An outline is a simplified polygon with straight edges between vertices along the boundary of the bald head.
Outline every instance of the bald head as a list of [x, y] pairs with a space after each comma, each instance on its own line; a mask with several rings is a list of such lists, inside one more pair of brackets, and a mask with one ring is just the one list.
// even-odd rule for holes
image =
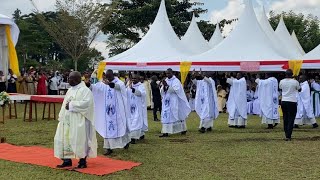
[[69, 82], [70, 86], [75, 86], [81, 83], [81, 73], [77, 71], [74, 71], [70, 73], [69, 76]]
[[173, 76], [173, 71], [170, 67], [168, 70], [167, 68], [166, 74], [169, 79], [171, 79]]
[[307, 81], [307, 76], [305, 75], [300, 75], [299, 78], [299, 82], [302, 83], [306, 81]]
[[112, 81], [114, 80], [114, 74], [112, 70], [110, 68], [108, 71], [107, 69], [106, 75], [106, 79], [111, 82]]

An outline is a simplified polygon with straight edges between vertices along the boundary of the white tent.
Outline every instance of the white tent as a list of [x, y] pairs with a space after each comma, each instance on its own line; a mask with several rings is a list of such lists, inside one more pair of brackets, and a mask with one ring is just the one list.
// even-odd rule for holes
[[302, 59], [304, 60], [302, 67], [304, 69], [319, 69], [320, 67], [320, 45], [317, 46], [317, 47], [305, 55], [304, 55]]
[[294, 58], [295, 54], [288, 50], [289, 49], [284, 48], [285, 46], [281, 40], [278, 37], [275, 33], [275, 32], [270, 24], [264, 8], [263, 6], [262, 8], [262, 12], [260, 16], [259, 17], [259, 22], [262, 28], [270, 40], [272, 44], [272, 45], [277, 52], [284, 57], [291, 59]]
[[175, 70], [179, 69], [180, 62], [186, 59], [192, 53], [186, 51], [181, 41], [175, 33], [170, 23], [167, 13], [164, 0], [162, 0], [160, 6], [159, 10], [154, 22], [145, 36], [134, 46], [128, 50], [107, 60], [105, 60], [107, 69], [122, 70], [165, 70], [170, 67]]
[[215, 47], [222, 42], [224, 38], [223, 38], [219, 25], [219, 23], [217, 23], [216, 26], [216, 28], [209, 42], [210, 47], [213, 48]]
[[227, 38], [224, 39], [219, 45], [205, 53], [189, 58], [192, 62], [193, 68], [201, 68], [206, 71], [239, 71], [249, 67], [253, 69], [265, 71], [275, 71], [282, 70], [282, 66], [287, 63], [287, 59], [278, 54], [274, 49], [270, 40], [261, 27], [256, 17], [251, 1], [246, 1], [246, 6], [241, 16], [237, 25]]
[[275, 32], [277, 36], [282, 42], [282, 43], [284, 46], [283, 48], [289, 51], [291, 51], [289, 52], [295, 56], [289, 58], [294, 59], [294, 60], [301, 59], [302, 55], [300, 51], [296, 45], [289, 32], [285, 24], [282, 16], [281, 15], [280, 21], [277, 28]]
[[20, 32], [18, 27], [12, 19], [4, 15], [1, 15], [0, 13], [0, 70], [4, 72], [4, 74], [7, 74], [8, 64], [8, 44], [6, 35], [5, 30], [5, 26], [8, 25], [10, 26], [11, 37], [14, 45], [16, 45], [18, 40], [19, 34]]
[[193, 14], [192, 20], [188, 29], [184, 36], [183, 36], [181, 40], [184, 45], [192, 54], [193, 55], [195, 55], [203, 53], [209, 50], [210, 48], [209, 44], [208, 43], [203, 36], [197, 24], [195, 16]]
[[293, 39], [301, 54], [304, 55], [306, 54], [297, 37], [295, 32], [294, 30], [291, 36]]

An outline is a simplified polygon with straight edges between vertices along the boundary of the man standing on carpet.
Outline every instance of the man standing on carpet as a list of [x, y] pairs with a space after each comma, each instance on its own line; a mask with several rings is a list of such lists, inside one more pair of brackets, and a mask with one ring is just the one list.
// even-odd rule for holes
[[315, 117], [320, 117], [320, 81], [319, 76], [315, 76], [315, 80], [311, 80], [311, 87], [312, 91], [311, 93], [312, 97], [311, 101], [313, 106], [313, 109]]
[[161, 115], [162, 129], [163, 134], [159, 137], [167, 137], [171, 134], [182, 133], [180, 134], [185, 135], [187, 131], [186, 120], [191, 111], [189, 104], [182, 85], [179, 79], [173, 75], [173, 70], [169, 68], [166, 72], [167, 78], [161, 82], [163, 85], [161, 89], [161, 93], [163, 98], [162, 103], [162, 111]]
[[86, 158], [95, 158], [97, 155], [97, 145], [96, 132], [94, 126], [94, 105], [92, 92], [86, 86], [81, 80], [81, 74], [77, 71], [70, 73], [69, 79], [69, 83], [71, 87], [68, 91], [66, 95], [59, 114], [59, 122], [54, 140], [54, 156], [63, 160], [62, 164], [57, 166], [57, 168], [63, 168], [72, 166], [72, 158], [80, 159], [78, 166], [78, 168], [87, 168]]
[[285, 79], [281, 80], [279, 84], [279, 87], [282, 91], [282, 99], [281, 106], [283, 114], [284, 125], [284, 129], [286, 138], [285, 140], [287, 141], [291, 141], [291, 138], [295, 119], [297, 111], [297, 95], [300, 88], [299, 82], [297, 80], [293, 79], [293, 73], [291, 69], [288, 69], [285, 74]]
[[315, 118], [311, 102], [310, 88], [308, 83], [307, 78], [305, 75], [301, 75], [299, 78], [301, 90], [302, 91], [297, 94], [297, 104], [298, 104], [297, 108], [297, 112], [295, 120], [295, 128], [299, 128], [299, 125], [313, 125], [313, 128], [317, 128], [319, 126], [318, 125]]
[[194, 70], [193, 75], [193, 79], [194, 77], [193, 83], [197, 85], [197, 90], [195, 100], [195, 109], [200, 118], [200, 121], [199, 132], [204, 133], [207, 131], [212, 131], [213, 125], [213, 121], [217, 118], [219, 114], [217, 100], [217, 94], [215, 85], [215, 81], [210, 77], [203, 76], [202, 77], [201, 72], [196, 74]]
[[136, 140], [143, 139], [144, 139], [145, 135], [145, 132], [148, 131], [147, 109], [146, 98], [146, 91], [144, 86], [145, 85], [140, 82], [139, 81], [139, 77], [137, 74], [133, 74], [132, 77], [131, 82], [132, 82], [127, 89], [128, 100], [129, 110], [128, 117], [130, 129], [130, 133], [131, 143], [134, 144], [136, 143]]
[[262, 118], [262, 124], [266, 124], [268, 125], [268, 129], [272, 129], [277, 125], [280, 123], [280, 118], [278, 110], [279, 105], [279, 101], [278, 99], [279, 95], [278, 88], [278, 83], [277, 79], [266, 74], [266, 78], [265, 80], [261, 80], [259, 76], [258, 77], [255, 82], [258, 84], [258, 95], [261, 106], [260, 105], [261, 111], [260, 115]]
[[[99, 134], [104, 138], [104, 146], [107, 150], [104, 155], [109, 155], [113, 153], [113, 149], [122, 148], [128, 149], [130, 140], [128, 133], [129, 133], [128, 124], [127, 117], [128, 119], [127, 95], [125, 84], [117, 77], [115, 77], [112, 70], [107, 70], [106, 75], [103, 79], [103, 81], [93, 85], [91, 87], [94, 97], [95, 105], [95, 109], [94, 111], [95, 115], [96, 129]], [[92, 77], [96, 76], [94, 72]]]
[[247, 124], [247, 96], [246, 91], [247, 93], [247, 87], [245, 78], [243, 78], [241, 73], [237, 73], [237, 74], [236, 78], [230, 77], [227, 79], [227, 83], [231, 85], [230, 92], [227, 104], [227, 108], [229, 115], [228, 121], [229, 127], [244, 128]]

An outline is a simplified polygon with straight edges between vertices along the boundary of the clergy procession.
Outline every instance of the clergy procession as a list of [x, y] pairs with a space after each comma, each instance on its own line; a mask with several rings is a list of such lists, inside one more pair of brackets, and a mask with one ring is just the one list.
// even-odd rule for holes
[[[70, 73], [69, 80], [71, 88], [67, 93], [59, 115], [60, 122], [58, 126], [55, 138], [55, 156], [63, 160], [63, 164], [56, 167], [62, 168], [72, 166], [71, 157], [80, 158], [78, 168], [87, 168], [86, 158], [96, 157], [97, 151], [97, 141], [95, 135], [96, 130], [104, 139], [105, 156], [112, 155], [114, 149], [128, 149], [130, 144], [136, 144], [148, 137], [148, 106], [146, 94], [150, 93], [140, 79], [144, 80], [137, 72], [133, 73], [130, 72], [124, 82], [117, 77], [111, 69], [105, 72], [101, 81], [90, 82], [90, 78], [81, 83], [81, 75], [78, 71]], [[318, 127], [315, 117], [311, 99], [310, 81], [315, 85], [315, 80], [308, 81], [307, 75], [301, 75], [295, 79], [292, 70], [288, 69], [285, 73], [285, 78], [278, 83], [277, 79], [266, 73], [264, 79], [258, 75], [256, 81], [256, 92], [252, 91], [248, 86], [246, 78], [239, 71], [234, 78], [231, 74], [226, 74], [226, 82], [231, 87], [226, 104], [226, 111], [228, 115], [227, 125], [231, 128], [237, 128], [244, 129], [250, 121], [248, 117], [252, 111], [252, 105], [255, 106], [256, 115], [261, 116], [261, 124], [266, 124], [268, 129], [272, 129], [280, 123], [280, 106], [283, 113], [283, 120], [285, 136], [285, 141], [291, 141], [293, 129], [305, 125], [310, 125], [314, 128]], [[187, 119], [191, 111], [190, 102], [192, 98], [187, 99], [187, 94], [181, 82], [174, 74], [173, 70], [169, 68], [165, 73], [165, 76], [156, 88], [160, 91], [162, 106], [160, 114], [162, 127], [160, 138], [164, 138], [174, 134], [187, 135]], [[216, 87], [215, 77], [194, 70], [190, 75], [192, 87], [196, 87], [194, 108], [199, 118], [199, 133], [215, 131], [214, 124], [219, 115], [218, 93]], [[97, 70], [91, 76], [91, 80], [98, 79]], [[257, 105], [253, 99], [254, 95], [259, 101]], [[77, 122], [79, 118], [84, 118], [83, 122]], [[155, 113], [154, 121], [158, 121]], [[279, 103], [279, 96], [282, 101]]]
[[319, 147], [320, 135], [319, 121], [320, 113], [320, 1], [288, 0], [182, 0], [113, 0], [109, 1], [83, 0], [30, 0], [22, 5], [18, 0], [4, 0], [0, 6], [0, 179], [229, 179], [320, 179]]

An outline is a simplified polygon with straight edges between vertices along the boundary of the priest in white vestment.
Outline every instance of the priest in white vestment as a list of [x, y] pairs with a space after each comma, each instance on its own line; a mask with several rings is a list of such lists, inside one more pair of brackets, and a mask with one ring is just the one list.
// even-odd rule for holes
[[152, 98], [151, 92], [151, 88], [150, 81], [147, 80], [147, 78], [146, 80], [144, 76], [141, 76], [140, 79], [142, 84], [144, 85], [146, 93], [146, 102], [147, 108], [151, 108], [152, 101], [151, 96]]
[[103, 81], [98, 83], [91, 86], [94, 97], [95, 103], [95, 115], [96, 129], [99, 134], [104, 138], [104, 148], [106, 149], [106, 153], [103, 155], [109, 155], [113, 153], [113, 149], [122, 148], [128, 149], [130, 140], [129, 136], [128, 115], [129, 110], [127, 106], [127, 91], [124, 83], [117, 77], [115, 77], [112, 70], [107, 70], [106, 77]]
[[167, 78], [162, 82], [161, 92], [162, 98], [162, 111], [161, 115], [162, 129], [162, 135], [159, 137], [167, 137], [171, 134], [182, 133], [180, 134], [185, 135], [187, 131], [186, 120], [191, 111], [187, 98], [182, 85], [179, 79], [174, 76], [171, 68], [166, 71]]
[[196, 79], [193, 80], [197, 87], [197, 90], [195, 100], [195, 108], [196, 112], [200, 118], [200, 121], [199, 132], [204, 133], [207, 131], [212, 131], [214, 120], [217, 119], [218, 115], [219, 115], [217, 99], [217, 93], [215, 83], [215, 82], [210, 76], [209, 78], [205, 76], [204, 77], [200, 74], [195, 74], [192, 76]]
[[131, 144], [135, 144], [137, 140], [142, 139], [144, 139], [145, 135], [145, 134], [148, 130], [147, 110], [146, 99], [146, 91], [144, 85], [140, 82], [139, 81], [139, 76], [133, 73], [132, 78], [132, 82], [127, 89], [129, 113], [128, 114], [128, 119], [130, 128], [130, 133], [129, 135], [131, 139]]
[[266, 75], [266, 79], [264, 80], [257, 78], [255, 82], [258, 84], [258, 95], [261, 106], [260, 105], [261, 111], [260, 117], [262, 118], [262, 124], [266, 124], [268, 125], [268, 129], [272, 129], [280, 123], [280, 118], [278, 109], [279, 105], [278, 79], [277, 81], [277, 79], [268, 75]]
[[311, 96], [311, 101], [315, 117], [320, 117], [320, 83], [319, 76], [316, 76], [314, 81], [313, 79], [311, 82], [311, 91], [312, 89]]
[[246, 91], [247, 99], [247, 113], [249, 114], [253, 114], [253, 106], [254, 96], [255, 92], [251, 89], [251, 86], [247, 85], [247, 93]]
[[228, 96], [227, 109], [229, 116], [228, 121], [229, 127], [244, 128], [247, 124], [247, 98], [246, 93], [247, 87], [245, 78], [243, 78], [241, 73], [237, 73], [237, 77], [235, 78], [232, 77], [227, 79], [227, 83], [231, 85], [229, 97]]
[[254, 93], [253, 101], [252, 114], [256, 115], [260, 115], [261, 112], [260, 103], [258, 92], [259, 92], [258, 86], [256, 86]]
[[313, 125], [313, 128], [317, 128], [318, 126], [313, 112], [313, 108], [311, 102], [310, 88], [306, 77], [305, 75], [301, 75], [299, 78], [301, 89], [301, 90], [297, 95], [297, 112], [294, 124], [295, 124], [295, 128], [299, 128], [299, 125]]
[[97, 155], [97, 143], [94, 119], [94, 104], [92, 92], [86, 86], [84, 82], [81, 82], [81, 74], [75, 71], [70, 73], [69, 78], [69, 83], [71, 87], [67, 92], [59, 114], [59, 121], [54, 140], [54, 156], [63, 160], [63, 164], [56, 166], [59, 168], [63, 168], [72, 166], [72, 158], [80, 159], [77, 168], [87, 168], [86, 158], [95, 158]]

